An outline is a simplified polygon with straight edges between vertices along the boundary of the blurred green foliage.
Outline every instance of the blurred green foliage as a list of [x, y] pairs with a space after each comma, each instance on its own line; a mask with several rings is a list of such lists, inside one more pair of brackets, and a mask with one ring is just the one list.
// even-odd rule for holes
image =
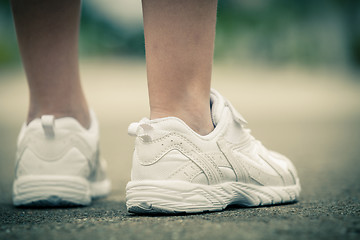
[[10, 4], [9, 0], [0, 0], [0, 66], [5, 65], [11, 64], [15, 62], [19, 62], [20, 60], [17, 44], [16, 40], [14, 27], [11, 13], [10, 8]]
[[345, 65], [360, 68], [360, 0], [319, 0], [315, 1], [305, 0], [224, 0], [219, 1], [217, 35], [215, 56], [254, 61], [264, 61], [275, 64], [297, 63], [307, 65], [323, 64], [328, 65]]
[[137, 27], [133, 26], [132, 27], [124, 26], [101, 14], [95, 9], [84, 1], [82, 8], [82, 12], [80, 34], [80, 54], [85, 55], [104, 55], [127, 56], [131, 55], [135, 56], [144, 57], [145, 54], [143, 28], [141, 26]]
[[[218, 60], [265, 62], [269, 64], [284, 64], [293, 63], [305, 65], [340, 65], [360, 68], [360, 0], [319, 0], [315, 1], [301, 0], [221, 0], [219, 2], [215, 57]], [[104, 55], [144, 57], [144, 40], [142, 27], [131, 27], [122, 25], [102, 14], [84, 0], [83, 5], [80, 36], [80, 52], [81, 56]], [[8, 0], [0, 0], [0, 66], [20, 62], [12, 17]]]

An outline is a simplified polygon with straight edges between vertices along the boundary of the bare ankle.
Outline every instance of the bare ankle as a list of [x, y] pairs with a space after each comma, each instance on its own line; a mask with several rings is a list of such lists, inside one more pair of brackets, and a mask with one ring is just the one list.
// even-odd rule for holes
[[151, 109], [150, 119], [162, 118], [167, 117], [176, 117], [184, 121], [190, 128], [196, 132], [201, 135], [206, 135], [213, 131], [214, 127], [214, 126], [211, 119], [210, 110], [209, 112], [205, 114], [201, 114], [200, 115], [198, 111], [167, 111], [155, 109]]
[[41, 118], [42, 115], [54, 115], [55, 118], [71, 117], [76, 119], [83, 127], [87, 129], [90, 127], [91, 123], [89, 110], [87, 108], [71, 109], [34, 109], [30, 108], [27, 119], [27, 124], [31, 122], [33, 120], [37, 118]]

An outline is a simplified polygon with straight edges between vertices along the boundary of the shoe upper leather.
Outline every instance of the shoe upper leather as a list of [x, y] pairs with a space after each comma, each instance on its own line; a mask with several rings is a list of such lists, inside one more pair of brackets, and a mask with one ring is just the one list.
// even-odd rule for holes
[[297, 178], [296, 171], [291, 162], [282, 155], [268, 150], [250, 134], [250, 130], [244, 128], [246, 121], [234, 108], [231, 104], [216, 91], [212, 89], [211, 96], [212, 119], [216, 127], [209, 135], [201, 136], [188, 127], [182, 120], [172, 117], [151, 120], [144, 119], [129, 126], [129, 134], [136, 137], [133, 159], [132, 180], [179, 180], [202, 184], [216, 184], [224, 182], [235, 181], [259, 185], [277, 186], [294, 185]]
[[50, 116], [44, 116], [40, 119], [36, 119], [29, 123], [28, 125], [24, 124], [18, 138], [15, 174], [17, 178], [26, 175], [56, 175], [77, 176], [89, 179], [105, 177], [104, 169], [99, 168], [100, 163], [99, 159], [98, 144], [98, 125], [94, 113], [91, 113], [92, 117], [92, 123], [90, 129], [84, 129], [75, 119], [67, 117], [67, 118], [54, 119]]

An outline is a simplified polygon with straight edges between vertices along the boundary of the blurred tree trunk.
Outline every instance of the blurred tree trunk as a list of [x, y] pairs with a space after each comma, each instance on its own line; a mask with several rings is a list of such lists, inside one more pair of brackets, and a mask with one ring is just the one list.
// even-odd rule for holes
[[342, 4], [346, 3], [343, 7], [344, 12], [343, 12], [345, 19], [345, 32], [347, 40], [347, 49], [349, 56], [350, 64], [356, 68], [360, 68], [360, 0], [347, 0]]

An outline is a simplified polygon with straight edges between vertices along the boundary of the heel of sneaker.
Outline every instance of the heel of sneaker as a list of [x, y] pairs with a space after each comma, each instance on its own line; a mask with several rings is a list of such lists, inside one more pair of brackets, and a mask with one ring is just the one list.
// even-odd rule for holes
[[13, 204], [16, 206], [84, 206], [91, 204], [91, 190], [89, 182], [87, 180], [80, 177], [58, 176], [24, 176], [15, 180], [13, 186]]

